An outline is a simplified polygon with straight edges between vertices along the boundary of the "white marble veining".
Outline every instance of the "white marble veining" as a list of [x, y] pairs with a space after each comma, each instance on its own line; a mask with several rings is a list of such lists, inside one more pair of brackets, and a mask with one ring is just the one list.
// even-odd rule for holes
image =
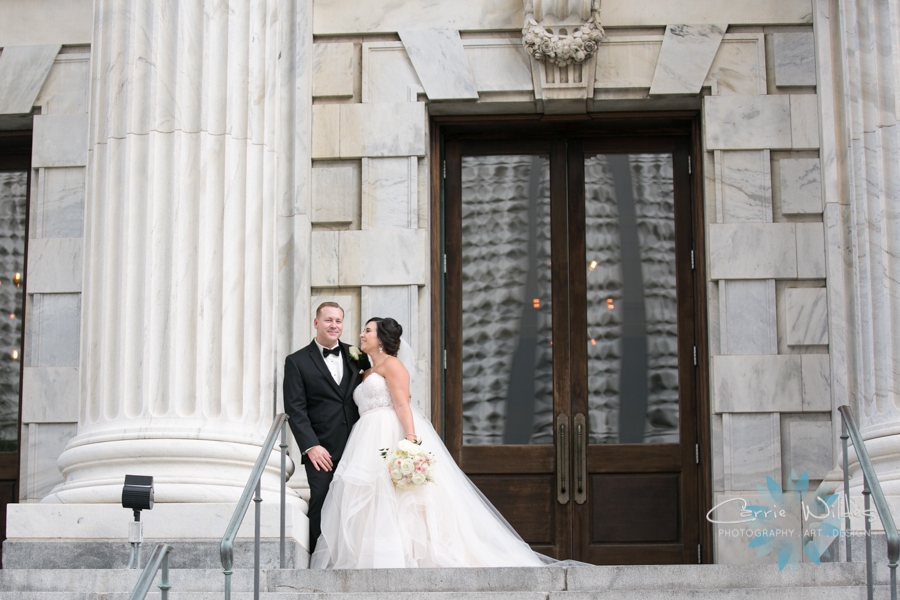
[[813, 22], [809, 2], [804, 0], [756, 0], [751, 3], [724, 3], [719, 0], [692, 0], [688, 2], [667, 2], [651, 3], [635, 2], [631, 0], [603, 0], [602, 5], [602, 20], [605, 27], [665, 26], [672, 23], [693, 23], [697, 24], [730, 23], [749, 25], [792, 24], [807, 24]]
[[81, 293], [64, 294], [29, 294], [32, 298], [25, 351], [25, 367], [78, 367], [80, 354]]
[[86, 52], [75, 54], [61, 54], [57, 56], [43, 85], [34, 103], [41, 106], [41, 114], [88, 114], [88, 109], [90, 86], [90, 54]]
[[40, 91], [59, 51], [61, 46], [57, 45], [43, 45], [6, 47], [0, 55], [0, 81], [5, 82], [0, 88], [0, 114], [30, 114]]
[[775, 286], [775, 280], [737, 280], [729, 281], [721, 280], [719, 284], [720, 290], [720, 353], [727, 355], [750, 355], [777, 354], [777, 332]]
[[416, 157], [405, 158], [370, 158], [362, 160], [362, 229], [405, 229], [417, 227], [418, 189], [418, 166]]
[[773, 36], [774, 70], [776, 86], [816, 86], [816, 76], [815, 45], [813, 32], [775, 32]]
[[80, 292], [82, 288], [82, 272], [84, 240], [80, 238], [40, 238], [30, 240], [28, 248], [27, 287], [28, 294], [52, 294]]
[[339, 233], [339, 265], [338, 282], [340, 286], [426, 285], [429, 274], [427, 270], [428, 246], [428, 236], [426, 230], [415, 229], [344, 231]]
[[724, 466], [725, 490], [753, 490], [758, 485], [765, 485], [766, 477], [771, 477], [777, 481], [781, 482], [781, 450], [780, 417], [779, 413], [765, 413], [761, 414], [723, 414], [723, 427], [725, 455]]
[[67, 0], [60, 2], [47, 3], [27, 0], [0, 2], [0, 47], [26, 46], [48, 44], [60, 44], [73, 45], [90, 44], [92, 35], [93, 0]]
[[311, 107], [311, 122], [312, 136], [311, 153], [313, 159], [335, 159], [340, 158], [341, 128], [341, 104], [319, 104]]
[[791, 135], [791, 148], [796, 149], [817, 149], [819, 145], [819, 129], [818, 96], [814, 94], [790, 95]]
[[762, 355], [756, 356], [744, 355], [742, 356], [712, 356], [713, 378], [713, 396], [715, 411], [719, 413], [742, 412], [800, 412], [802, 407], [801, 370], [800, 355]]
[[621, 36], [611, 37], [600, 44], [595, 56], [595, 76], [594, 83], [595, 89], [640, 88], [650, 88], [663, 43], [663, 36], [644, 36]]
[[78, 419], [79, 393], [79, 369], [75, 367], [25, 367], [23, 371], [22, 388], [22, 423], [52, 423], [56, 422], [75, 423]]
[[780, 186], [782, 213], [787, 214], [821, 214], [823, 209], [820, 160], [815, 158], [798, 158], [790, 159], [784, 158], [779, 161], [780, 173]]
[[313, 64], [312, 97], [352, 97], [354, 92], [354, 80], [356, 56], [356, 51], [353, 43], [345, 42], [341, 43], [319, 43], [313, 45]]
[[435, 28], [448, 28], [458, 30], [520, 30], [524, 22], [524, 6], [521, 0], [497, 0], [490, 2], [479, 0], [457, 0], [450, 2], [439, 0], [425, 0], [409, 3], [396, 0], [372, 0], [362, 3], [352, 0], [331, 0], [313, 3], [314, 35], [325, 35], [373, 33], [390, 33], [412, 28], [424, 29]]
[[340, 104], [340, 158], [406, 156], [425, 156], [425, 146], [426, 104], [418, 102], [404, 102], [400, 103], [368, 104]]
[[20, 475], [24, 483], [20, 488], [20, 501], [36, 501], [46, 496], [54, 487], [62, 482], [63, 478], [57, 465], [57, 459], [71, 439], [75, 436], [77, 427], [74, 423], [30, 423], [27, 427], [23, 427], [21, 444], [22, 450], [21, 465], [24, 472]]
[[533, 92], [533, 83], [530, 59], [520, 40], [514, 39], [500, 38], [496, 39], [468, 39], [463, 42], [466, 58], [478, 92]]
[[314, 287], [337, 287], [339, 279], [339, 241], [340, 231], [313, 231], [310, 238], [310, 284]]
[[34, 131], [33, 136], [32, 159], [32, 167], [60, 167], [83, 166], [87, 164], [87, 150], [88, 119], [86, 115], [38, 115], [33, 118]]
[[724, 462], [723, 415], [719, 414], [712, 414], [710, 417], [710, 444], [712, 469], [713, 491], [718, 492], [724, 491]]
[[650, 89], [650, 95], [679, 94], [697, 94], [706, 79], [712, 63], [727, 28], [727, 22], [716, 24], [692, 25], [685, 24], [667, 25], [661, 49]]
[[458, 31], [453, 29], [413, 29], [405, 28], [398, 31], [399, 35], [429, 99], [433, 101], [438, 100], [478, 100], [478, 94], [465, 51]]
[[770, 153], [765, 150], [761, 151], [715, 151], [716, 165], [717, 193], [721, 206], [720, 211], [725, 223], [750, 222], [773, 222], [772, 208], [770, 159]]
[[803, 279], [818, 279], [825, 278], [827, 274], [825, 260], [824, 228], [822, 223], [796, 223], [797, 265], [797, 277]]
[[831, 354], [801, 354], [801, 373], [803, 401], [802, 406], [804, 412], [828, 412], [832, 410], [831, 388]]
[[828, 343], [828, 319], [826, 290], [822, 288], [786, 288], [785, 293], [785, 312], [787, 345], [824, 345]]
[[311, 286], [316, 287], [350, 287], [364, 285], [374, 286], [397, 285], [425, 285], [428, 276], [426, 264], [428, 254], [426, 230], [416, 229], [402, 229], [378, 230], [313, 231], [312, 235], [311, 264]]
[[834, 460], [833, 429], [832, 423], [828, 415], [807, 415], [792, 415], [783, 417], [785, 439], [782, 447], [783, 471], [789, 473], [793, 470], [799, 475], [808, 471], [810, 481], [823, 480], [831, 470], [837, 466]]
[[312, 170], [312, 182], [311, 213], [310, 218], [313, 223], [349, 223], [353, 221], [354, 211], [358, 210], [360, 198], [360, 184], [361, 178], [359, 161], [347, 161], [339, 166], [318, 166], [314, 164]]
[[743, 223], [739, 224], [709, 224], [709, 254], [711, 279], [792, 279], [798, 276], [797, 245], [795, 241], [795, 228], [793, 223]]
[[791, 148], [792, 130], [792, 115], [790, 97], [785, 95], [756, 95], [750, 96], [730, 95], [704, 97], [703, 117], [705, 130], [706, 146], [708, 150], [770, 149]]
[[370, 42], [362, 44], [362, 103], [371, 103], [408, 102], [411, 88], [424, 92], [422, 85], [402, 42]]
[[84, 222], [85, 169], [81, 167], [69, 167], [65, 168], [41, 168], [38, 173], [38, 189], [36, 201], [33, 205], [33, 214], [32, 238], [68, 238], [83, 237]]
[[703, 86], [715, 86], [715, 94], [720, 95], [760, 95], [766, 93], [765, 45], [763, 33], [727, 33], [722, 39]]

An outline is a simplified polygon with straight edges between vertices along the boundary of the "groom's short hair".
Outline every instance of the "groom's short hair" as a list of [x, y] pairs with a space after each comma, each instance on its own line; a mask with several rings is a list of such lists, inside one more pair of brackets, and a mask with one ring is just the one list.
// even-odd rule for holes
[[338, 303], [329, 301], [320, 303], [316, 310], [316, 319], [320, 318], [323, 308], [327, 307], [331, 307], [339, 309], [342, 313], [343, 317], [344, 310]]

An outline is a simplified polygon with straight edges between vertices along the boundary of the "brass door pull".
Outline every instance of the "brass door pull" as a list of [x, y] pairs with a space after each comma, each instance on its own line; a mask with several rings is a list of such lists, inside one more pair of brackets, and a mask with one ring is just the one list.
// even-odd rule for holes
[[574, 416], [575, 438], [575, 476], [574, 499], [577, 504], [584, 504], [587, 496], [586, 492], [587, 474], [586, 465], [587, 431], [586, 420], [583, 413], [579, 413]]
[[560, 504], [567, 504], [569, 500], [569, 487], [568, 483], [569, 463], [569, 443], [567, 435], [568, 415], [561, 413], [557, 415], [557, 435], [556, 458], [557, 484], [558, 490], [557, 499]]

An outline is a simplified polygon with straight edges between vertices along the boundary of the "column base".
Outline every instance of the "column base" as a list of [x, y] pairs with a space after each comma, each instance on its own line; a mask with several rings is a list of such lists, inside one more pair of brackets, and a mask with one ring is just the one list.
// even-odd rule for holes
[[[35, 569], [126, 568], [129, 558], [128, 525], [133, 519], [132, 511], [119, 505], [75, 504], [9, 504], [7, 515], [7, 539], [3, 544], [3, 567]], [[228, 503], [198, 504], [156, 504], [152, 510], [142, 512], [143, 532], [142, 561], [146, 561], [157, 543], [170, 543], [174, 548], [170, 561], [170, 568], [221, 568], [219, 545], [236, 505]], [[288, 568], [306, 568], [309, 562], [307, 505], [303, 500], [289, 498], [286, 507], [286, 559]], [[277, 568], [279, 564], [280, 505], [263, 501], [261, 508], [261, 563], [264, 568]], [[251, 503], [235, 541], [234, 568], [253, 568], [254, 507]]]

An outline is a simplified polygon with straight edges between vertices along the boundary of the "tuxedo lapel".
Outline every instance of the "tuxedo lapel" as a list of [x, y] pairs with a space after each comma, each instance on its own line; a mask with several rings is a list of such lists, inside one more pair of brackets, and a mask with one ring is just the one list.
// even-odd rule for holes
[[354, 388], [356, 381], [359, 376], [359, 364], [351, 359], [349, 352], [349, 345], [340, 342], [344, 358], [345, 372], [349, 379], [345, 394], [351, 393]]
[[327, 366], [317, 344], [313, 341], [311, 344], [310, 349], [311, 357], [313, 361], [322, 373], [326, 380], [332, 385], [339, 395], [341, 394], [340, 386], [335, 380]]

